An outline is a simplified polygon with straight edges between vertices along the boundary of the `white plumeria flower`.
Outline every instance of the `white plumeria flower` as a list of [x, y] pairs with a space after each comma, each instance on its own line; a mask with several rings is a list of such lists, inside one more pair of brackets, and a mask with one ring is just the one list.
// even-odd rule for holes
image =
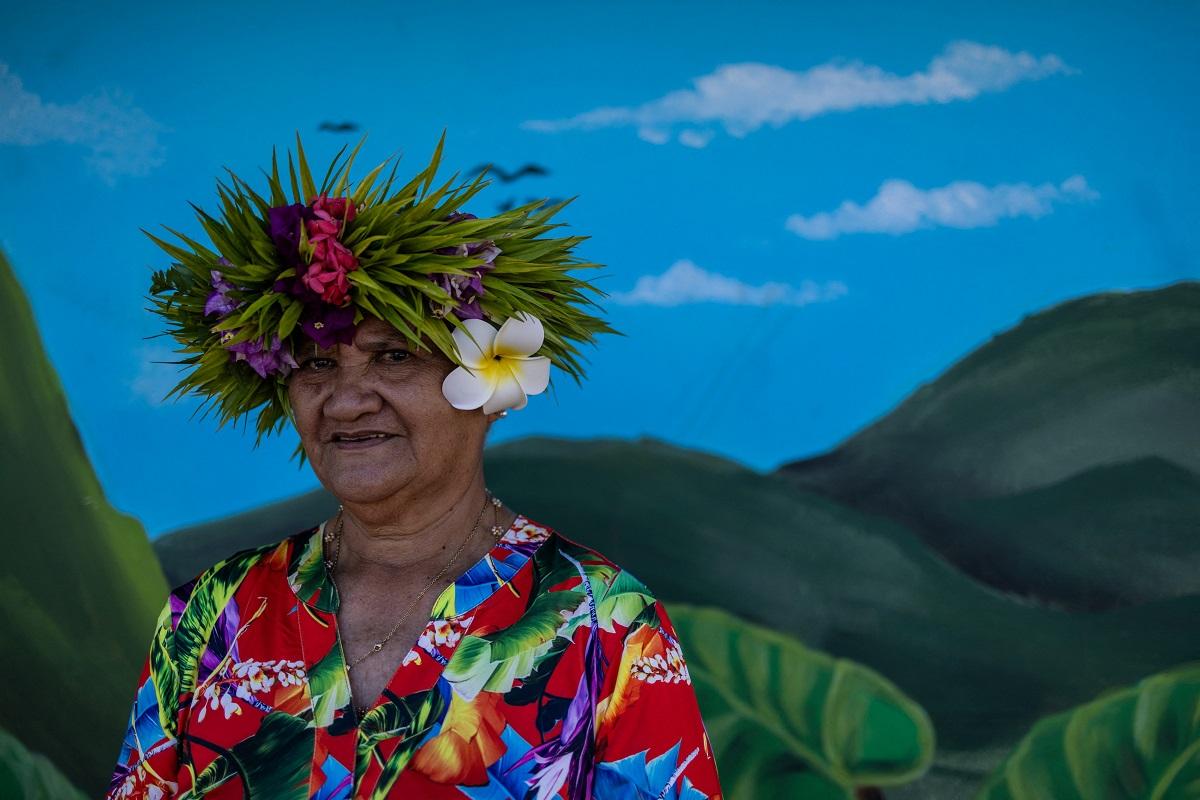
[[462, 321], [467, 331], [455, 327], [452, 333], [460, 361], [464, 364], [448, 374], [442, 384], [443, 394], [454, 407], [464, 411], [482, 407], [483, 413], [489, 414], [509, 408], [520, 410], [527, 406], [527, 395], [543, 393], [548, 384], [551, 358], [534, 356], [544, 343], [544, 327], [540, 320], [524, 311], [504, 322], [498, 330], [486, 320], [469, 318]]

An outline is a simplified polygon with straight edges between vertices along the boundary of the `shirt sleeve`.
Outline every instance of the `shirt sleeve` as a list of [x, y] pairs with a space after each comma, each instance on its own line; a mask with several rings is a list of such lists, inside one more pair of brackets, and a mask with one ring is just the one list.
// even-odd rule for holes
[[175, 657], [174, 631], [178, 615], [172, 611], [180, 603], [176, 592], [172, 592], [159, 614], [149, 648], [143, 662], [117, 763], [103, 800], [162, 800], [175, 797], [178, 790], [177, 776], [179, 761], [177, 736], [179, 671]]
[[681, 647], [665, 607], [657, 598], [628, 627], [618, 659], [610, 664], [601, 696], [607, 698], [598, 710], [595, 786], [595, 800], [666, 798], [681, 800], [718, 800], [722, 797], [716, 763]]

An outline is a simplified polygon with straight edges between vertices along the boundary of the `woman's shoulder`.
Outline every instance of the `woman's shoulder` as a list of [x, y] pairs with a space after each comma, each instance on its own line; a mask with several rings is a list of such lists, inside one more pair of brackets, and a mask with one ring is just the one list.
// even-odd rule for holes
[[294, 547], [304, 543], [316, 532], [319, 526], [311, 526], [264, 543], [243, 548], [226, 555], [197, 572], [188, 580], [173, 587], [170, 593], [176, 600], [176, 604], [185, 604], [197, 593], [229, 592], [254, 574], [286, 567]]
[[616, 591], [641, 595], [651, 603], [655, 602], [656, 598], [652, 590], [622, 561], [615, 560], [607, 549], [602, 550], [589, 539], [585, 533], [576, 538], [567, 535], [557, 528], [525, 518], [528, 525], [548, 532], [552, 546], [543, 558], [555, 558], [561, 560], [569, 571], [573, 570], [593, 583], [599, 582], [601, 591], [607, 594]]
[[666, 608], [654, 589], [638, 577], [620, 557], [614, 558], [606, 548], [602, 550], [584, 536], [570, 538], [557, 529], [533, 523], [549, 532], [546, 543], [536, 554], [539, 563], [537, 591], [552, 594], [560, 592], [569, 593], [571, 600], [564, 607], [561, 602], [549, 601], [544, 604], [550, 608], [561, 607], [568, 626], [587, 620], [599, 629], [601, 646], [604, 650], [618, 651], [631, 641], [638, 647], [646, 647], [648, 642], [660, 636], [664, 647], [679, 647], [675, 631]]

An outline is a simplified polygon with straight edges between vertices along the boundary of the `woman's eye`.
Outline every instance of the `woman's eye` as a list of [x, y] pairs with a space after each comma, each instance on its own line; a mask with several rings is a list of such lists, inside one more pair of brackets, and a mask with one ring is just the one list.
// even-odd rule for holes
[[328, 364], [332, 363], [332, 359], [324, 358], [309, 358], [301, 363], [299, 368], [302, 370], [317, 371], [322, 371]]
[[380, 354], [380, 358], [386, 363], [393, 364], [397, 364], [402, 363], [408, 359], [409, 355], [408, 351], [396, 349], [385, 351]]
[[[336, 363], [335, 359], [324, 357], [311, 357], [299, 363], [298, 370], [310, 373], [318, 373], [329, 372], [336, 368]], [[397, 349], [382, 352], [375, 356], [376, 360], [388, 365], [394, 365], [403, 363], [409, 359], [410, 353], [406, 350]]]

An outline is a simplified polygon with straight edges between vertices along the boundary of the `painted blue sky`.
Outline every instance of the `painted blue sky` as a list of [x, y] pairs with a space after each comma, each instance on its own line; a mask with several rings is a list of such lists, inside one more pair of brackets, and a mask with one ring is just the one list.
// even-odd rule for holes
[[[582, 389], [556, 370], [553, 388], [497, 424], [492, 442], [528, 435], [652, 437], [725, 455], [761, 469], [824, 451], [887, 412], [918, 386], [1028, 313], [1092, 292], [1153, 287], [1200, 277], [1196, 147], [1200, 10], [1192, 3], [922, 3], [358, 3], [350, 13], [328, 3], [64, 4], [50, 2], [8, 8], [0, 40], [0, 240], [27, 291], [87, 448], [114, 506], [141, 519], [151, 535], [313, 489], [316, 477], [290, 460], [292, 436], [252, 449], [252, 435], [190, 416], [198, 401], [156, 402], [176, 380], [167, 341], [145, 306], [151, 270], [165, 266], [163, 255], [138, 229], [198, 231], [188, 200], [213, 211], [224, 166], [255, 183], [274, 146], [286, 149], [299, 129], [313, 163], [325, 164], [343, 143], [369, 134], [358, 165], [373, 166], [399, 150], [403, 177], [425, 164], [443, 127], [448, 131], [443, 177], [490, 161], [507, 170], [536, 161], [551, 174], [487, 188], [467, 210], [488, 215], [501, 201], [579, 195], [558, 218], [589, 238], [576, 252], [607, 267], [585, 276], [609, 294], [608, 321], [623, 333], [584, 351], [588, 378]], [[320, 133], [324, 120], [356, 122], [358, 134]]]

